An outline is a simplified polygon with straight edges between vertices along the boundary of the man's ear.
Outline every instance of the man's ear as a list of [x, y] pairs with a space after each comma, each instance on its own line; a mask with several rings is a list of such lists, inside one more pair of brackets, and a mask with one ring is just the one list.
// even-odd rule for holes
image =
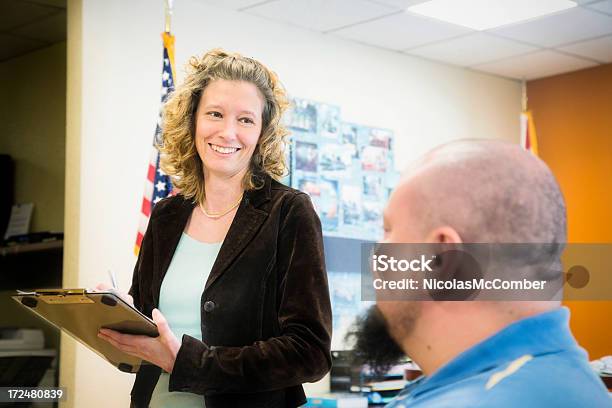
[[[434, 273], [431, 275], [440, 280], [447, 281], [455, 280], [462, 281], [469, 281], [482, 278], [482, 272], [479, 264], [464, 248], [462, 239], [456, 230], [449, 226], [444, 226], [433, 229], [427, 237], [428, 241], [436, 255], [434, 262]], [[432, 300], [441, 301], [460, 301], [470, 299], [477, 295], [479, 291], [478, 289], [466, 290], [460, 290], [448, 289], [438, 290], [434, 289], [428, 291]]]
[[462, 240], [457, 231], [453, 228], [449, 226], [442, 226], [434, 229], [428, 234], [425, 243], [430, 244], [431, 251], [436, 254], [434, 264], [440, 279], [450, 279], [459, 267], [456, 256], [454, 256], [455, 252], [461, 249]]
[[460, 236], [457, 231], [453, 228], [449, 226], [442, 226], [444, 227], [439, 227], [431, 231], [428, 235], [425, 242], [427, 243], [440, 244], [460, 244], [463, 242]]

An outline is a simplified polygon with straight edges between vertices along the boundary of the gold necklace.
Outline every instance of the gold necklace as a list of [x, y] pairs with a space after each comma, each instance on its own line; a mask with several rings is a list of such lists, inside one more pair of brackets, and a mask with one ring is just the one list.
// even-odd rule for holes
[[205, 216], [212, 219], [217, 219], [222, 217], [230, 212], [236, 208], [240, 203], [242, 199], [244, 194], [242, 194], [236, 202], [230, 207], [226, 210], [219, 213], [210, 213], [205, 210], [203, 203], [199, 204], [200, 209]]

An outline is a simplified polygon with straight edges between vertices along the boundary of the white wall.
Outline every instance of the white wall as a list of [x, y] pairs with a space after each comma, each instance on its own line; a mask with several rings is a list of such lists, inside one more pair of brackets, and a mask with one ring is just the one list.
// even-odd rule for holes
[[[353, 43], [325, 35], [205, 5], [203, 1], [177, 0], [172, 25], [176, 40], [176, 60], [179, 81], [183, 76], [182, 68], [189, 56], [219, 46], [259, 59], [277, 72], [291, 95], [340, 105], [343, 120], [393, 129], [397, 137], [397, 163], [400, 168], [428, 148], [451, 139], [467, 137], [492, 137], [518, 141], [518, 116], [520, 108], [520, 85], [516, 82], [467, 71]], [[79, 23], [71, 20], [81, 18], [82, 48], [69, 51], [80, 70], [70, 81], [82, 81], [80, 117], [68, 117], [69, 123], [81, 122], [67, 142], [75, 151], [70, 163], [80, 163], [79, 189], [67, 198], [78, 211], [78, 226], [66, 244], [78, 250], [78, 257], [66, 275], [76, 284], [89, 287], [106, 278], [107, 269], [116, 270], [122, 288], [128, 288], [135, 259], [132, 251], [135, 238], [147, 164], [159, 103], [163, 1], [137, 0], [82, 0], [82, 16], [69, 13], [69, 27]], [[69, 364], [61, 376], [73, 388], [68, 406], [126, 406], [133, 377], [119, 372], [84, 348], [66, 340], [63, 344], [69, 358], [75, 357], [74, 374]], [[79, 7], [80, 0], [71, 0], [69, 6]]]

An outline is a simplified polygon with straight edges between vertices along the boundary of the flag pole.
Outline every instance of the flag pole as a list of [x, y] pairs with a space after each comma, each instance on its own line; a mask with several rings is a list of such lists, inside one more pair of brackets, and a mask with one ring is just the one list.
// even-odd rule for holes
[[[157, 142], [161, 140], [162, 130], [162, 109], [160, 108], [159, 114], [152, 145], [144, 191], [136, 240], [134, 248], [134, 253], [138, 255], [149, 221], [152, 210], [156, 203], [174, 192], [171, 179], [168, 175], [164, 173], [160, 166], [160, 154], [157, 148]], [[173, 0], [164, 0], [165, 16], [165, 30], [161, 35], [163, 42], [163, 52], [161, 106], [165, 103], [169, 95], [174, 89], [174, 80], [175, 76], [174, 67], [174, 37], [171, 33], [171, 23]]]
[[173, 10], [173, 0], [164, 0], [165, 18], [165, 32], [170, 34], [171, 30], [171, 22]]
[[171, 63], [171, 67], [173, 78], [176, 78], [176, 74], [174, 64], [174, 37], [171, 33], [171, 23], [173, 11], [173, 0], [164, 0], [165, 20], [165, 24], [164, 33], [162, 33], [163, 42], [168, 54]]

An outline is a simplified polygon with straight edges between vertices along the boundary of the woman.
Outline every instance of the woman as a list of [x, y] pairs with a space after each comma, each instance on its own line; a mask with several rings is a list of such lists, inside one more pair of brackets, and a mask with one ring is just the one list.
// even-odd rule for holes
[[276, 182], [285, 173], [284, 146], [287, 132], [280, 121], [287, 104], [285, 93], [274, 73], [256, 60], [214, 49], [200, 59], [192, 58], [185, 83], [177, 88], [165, 106], [162, 154], [162, 169], [171, 176], [180, 194], [160, 201], [153, 209], [134, 272], [130, 293], [137, 308], [156, 321], [160, 334], [157, 338], [121, 334], [110, 330], [101, 330], [99, 336], [120, 349], [152, 363], [140, 368], [132, 390], [132, 406], [203, 406], [202, 394], [207, 407], [296, 407], [306, 402], [301, 384], [321, 379], [330, 369], [331, 311], [325, 267], [320, 222], [307, 195]]

